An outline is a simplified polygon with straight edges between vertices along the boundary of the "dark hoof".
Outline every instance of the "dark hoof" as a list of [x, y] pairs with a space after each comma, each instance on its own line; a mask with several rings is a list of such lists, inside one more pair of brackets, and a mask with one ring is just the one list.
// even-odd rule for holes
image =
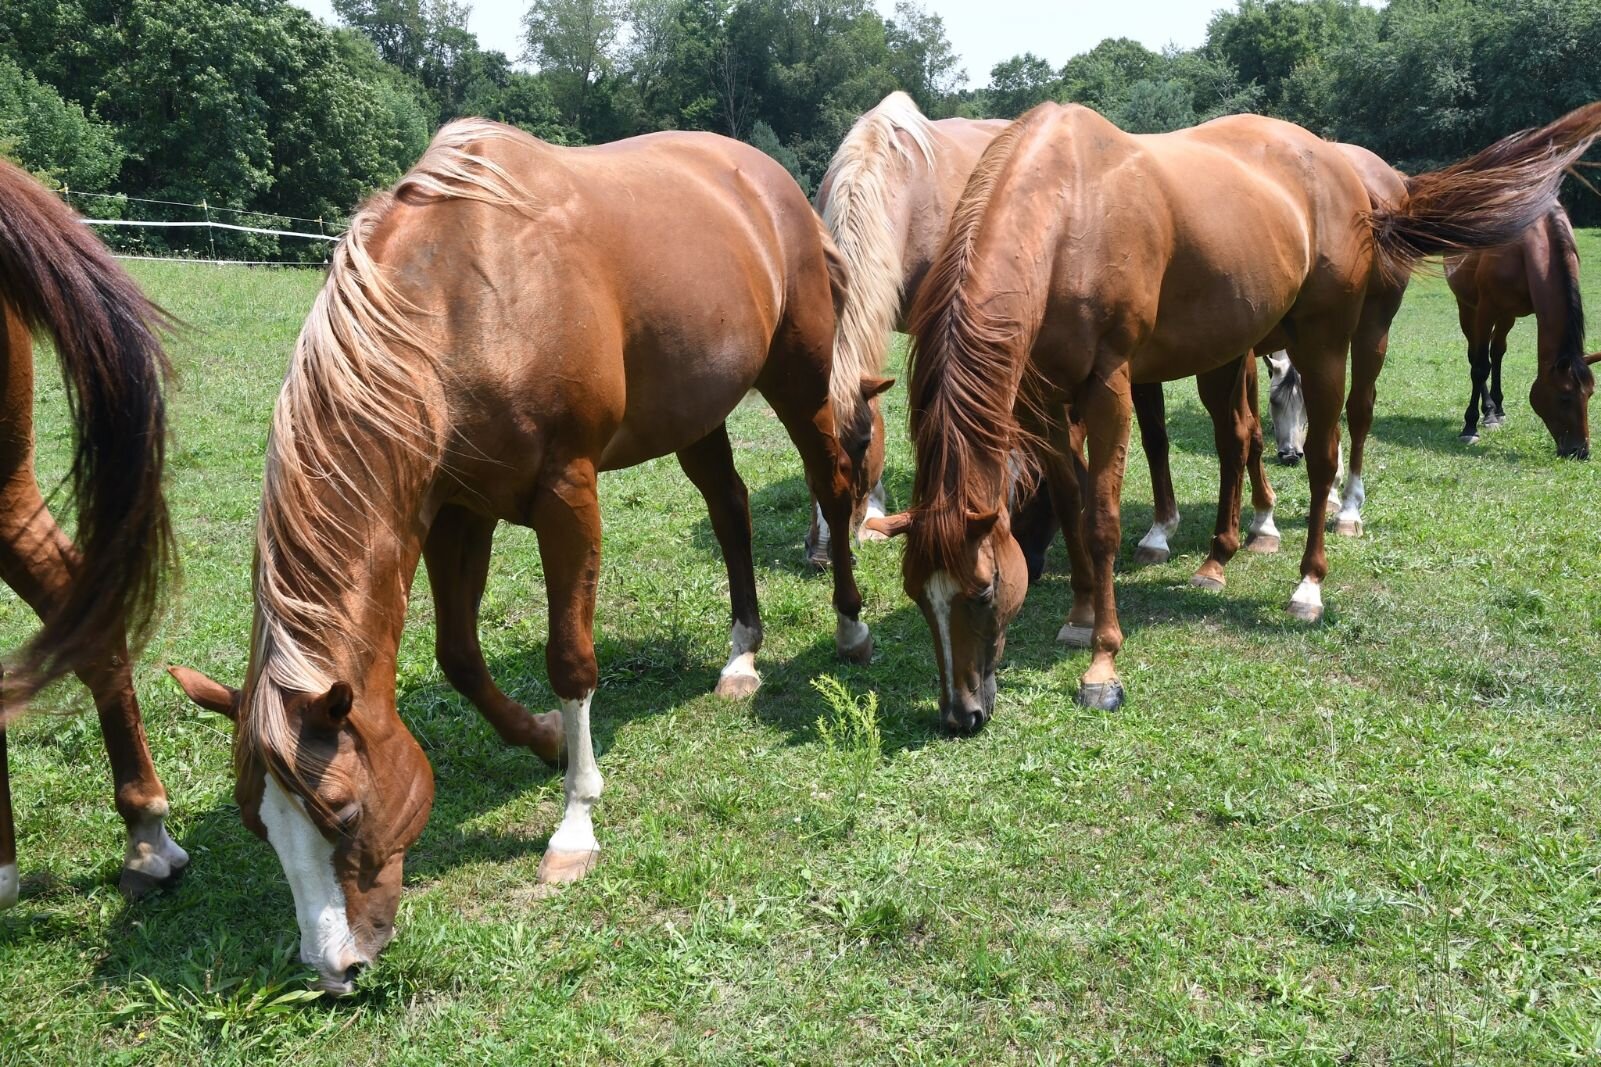
[[1082, 649], [1089, 649], [1093, 647], [1093, 625], [1078, 625], [1068, 622], [1063, 625], [1057, 635], [1057, 642], [1069, 648]]
[[1473, 445], [1479, 443], [1480, 437], [1477, 433], [1464, 431], [1458, 438], [1459, 443], [1467, 445]]
[[1167, 549], [1157, 549], [1142, 546], [1137, 548], [1133, 558], [1136, 565], [1149, 565], [1165, 563], [1170, 558], [1171, 552]]
[[1078, 703], [1085, 707], [1105, 711], [1114, 711], [1121, 707], [1125, 699], [1124, 690], [1120, 682], [1114, 680], [1106, 683], [1081, 683], [1077, 698]]
[[1495, 431], [1504, 427], [1506, 420], [1504, 415], [1492, 415], [1486, 417], [1483, 421], [1482, 425], [1485, 430], [1490, 431]]
[[156, 892], [171, 888], [179, 882], [188, 868], [187, 864], [172, 870], [165, 878], [160, 878], [129, 868], [123, 868], [119, 880], [119, 891], [125, 900], [131, 903], [139, 901]]

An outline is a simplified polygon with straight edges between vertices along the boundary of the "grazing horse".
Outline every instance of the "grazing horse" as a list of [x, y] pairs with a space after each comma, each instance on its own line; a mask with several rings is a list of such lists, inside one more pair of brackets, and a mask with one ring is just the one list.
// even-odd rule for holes
[[1588, 459], [1589, 447], [1587, 409], [1594, 382], [1586, 367], [1601, 356], [1585, 357], [1583, 311], [1578, 275], [1579, 259], [1568, 217], [1558, 204], [1508, 245], [1447, 260], [1447, 279], [1458, 305], [1460, 326], [1468, 342], [1471, 390], [1460, 439], [1467, 443], [1477, 443], [1481, 408], [1485, 429], [1498, 428], [1504, 421], [1501, 375], [1507, 337], [1517, 318], [1534, 314], [1537, 327], [1537, 372], [1530, 391], [1530, 405], [1549, 430], [1560, 457]]
[[[1369, 273], [1361, 321], [1353, 339], [1352, 390], [1346, 404], [1352, 455], [1344, 496], [1331, 492], [1330, 503], [1339, 509], [1335, 522], [1335, 533], [1354, 537], [1362, 532], [1361, 509], [1365, 501], [1362, 471], [1366, 438], [1371, 426], [1375, 384], [1387, 352], [1389, 329], [1402, 301], [1410, 274], [1385, 271], [1377, 260]], [[1220, 407], [1231, 400], [1227, 391], [1208, 397], [1206, 373], [1198, 377], [1203, 401], [1213, 415], [1223, 472], [1223, 495], [1238, 491], [1237, 473], [1232, 478], [1228, 468], [1239, 460], [1240, 436], [1247, 433], [1254, 515], [1246, 548], [1256, 551], [1275, 552], [1280, 540], [1271, 515], [1274, 498], [1261, 467], [1262, 438], [1256, 400], [1255, 363], [1247, 367], [1246, 397], [1234, 397], [1235, 440], [1224, 437]], [[1178, 527], [1178, 515], [1168, 460], [1161, 383], [1133, 384], [1133, 402], [1152, 475], [1154, 504], [1153, 527], [1141, 543], [1136, 562], [1161, 562], [1167, 558], [1166, 536]], [[1297, 462], [1306, 433], [1305, 410], [1299, 394], [1299, 378], [1286, 353], [1269, 355], [1272, 402], [1280, 461]], [[1371, 210], [1393, 210], [1406, 198], [1406, 177], [1370, 151], [1357, 145], [1336, 144], [1367, 189]], [[1220, 496], [1217, 531], [1211, 553], [1191, 582], [1199, 587], [1222, 588], [1223, 569], [1232, 553], [1226, 546], [1238, 543], [1238, 504], [1231, 509]], [[1336, 482], [1343, 471], [1337, 460]]]
[[[1081, 704], [1112, 709], [1124, 699], [1114, 662], [1121, 645], [1112, 575], [1120, 540], [1119, 507], [1134, 384], [1194, 375], [1237, 360], [1246, 350], [1285, 348], [1302, 377], [1309, 422], [1307, 465], [1312, 488], [1308, 539], [1289, 613], [1310, 622], [1322, 617], [1325, 512], [1334, 477], [1347, 354], [1353, 347], [1352, 434], [1367, 432], [1382, 334], [1367, 315], [1375, 269], [1400, 277], [1423, 255], [1505, 242], [1548, 210], [1562, 172], [1601, 132], [1601, 103], [1582, 108], [1545, 128], [1513, 136], [1452, 167], [1408, 179], [1404, 203], [1377, 209], [1345, 153], [1298, 126], [1259, 116], [1233, 116], [1165, 135], [1128, 135], [1089, 109], [1046, 103], [1028, 113], [993, 142], [970, 178], [946, 241], [914, 309], [910, 393], [916, 469], [911, 510], [885, 525], [908, 536], [902, 578], [935, 637], [943, 722], [958, 733], [976, 731], [993, 712], [996, 664], [1025, 591], [1024, 564], [1006, 515], [1018, 440], [1033, 437], [1063, 522], [1084, 521], [1084, 547], [1073, 559], [1074, 607], [1068, 623], [1092, 626], [1092, 660], [1077, 693]], [[1074, 437], [1088, 442], [1086, 468]]]
[[[850, 283], [837, 322], [834, 359], [841, 372], [836, 378], [834, 412], [840, 438], [856, 460], [852, 526], [865, 541], [883, 538], [863, 523], [884, 515], [884, 435], [882, 414], [876, 396], [893, 381], [873, 378], [885, 369], [892, 330], [903, 329], [909, 309], [935, 257], [972, 168], [992, 139], [1010, 123], [1001, 120], [927, 119], [906, 92], [894, 92], [857, 120], [831, 161], [818, 190], [815, 203], [849, 268]], [[820, 568], [829, 560], [831, 528], [815, 503], [805, 549], [808, 562]]]
[[[131, 677], [130, 652], [149, 630], [160, 577], [170, 561], [170, 527], [162, 490], [166, 429], [162, 390], [169, 369], [158, 335], [169, 323], [90, 233], [59, 200], [18, 168], [0, 160], [0, 468], [0, 577], [42, 618], [43, 626], [4, 681], [5, 706], [0, 707], [0, 909], [15, 903], [19, 890], [6, 749], [6, 722], [39, 687], [69, 672], [75, 672], [93, 694], [113, 775], [116, 807], [127, 828], [127, 847], [118, 886], [132, 899], [176, 879], [189, 859], [164, 829], [168, 797], [151, 761]], [[53, 340], [67, 392], [75, 439], [69, 478], [77, 505], [76, 545], [65, 537], [42, 500], [35, 475], [33, 330]]]
[[[396, 712], [396, 657], [415, 566], [425, 560], [437, 608], [436, 654], [443, 672], [510, 744], [527, 745], [550, 765], [566, 752], [565, 810], [538, 870], [542, 883], [577, 880], [599, 853], [591, 815], [603, 787], [590, 736], [590, 705], [599, 679], [592, 632], [602, 546], [597, 475], [673, 452], [705, 499], [728, 569], [733, 608], [732, 653], [717, 692], [734, 697], [756, 689], [755, 655], [761, 643], [747, 492], [736, 471], [724, 420], [752, 388], [764, 394], [800, 452], [810, 484], [835, 528], [849, 528], [851, 462], [837, 443], [829, 398], [835, 313], [844, 277], [830, 238], [791, 177], [760, 150], [708, 133], [662, 133], [589, 148], [559, 148], [497, 123], [469, 119], [446, 125], [400, 184], [363, 206], [335, 252], [325, 285], [304, 327], [273, 417], [258, 530], [252, 650], [242, 692], [181, 668], [173, 672], [195, 702], [235, 718], [236, 795], [245, 824], [274, 845], [294, 893], [304, 960], [319, 972], [322, 988], [342, 994], [392, 935], [406, 851], [422, 832], [434, 797], [431, 765]], [[561, 713], [535, 717], [495, 687], [478, 644], [477, 614], [498, 521], [531, 526], [537, 534], [549, 607], [548, 673]], [[861, 663], [872, 653], [845, 538], [832, 558], [837, 651]]]

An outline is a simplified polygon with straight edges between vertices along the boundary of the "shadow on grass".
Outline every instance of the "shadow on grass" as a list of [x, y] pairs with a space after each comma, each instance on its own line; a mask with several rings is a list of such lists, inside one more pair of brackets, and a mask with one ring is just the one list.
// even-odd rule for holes
[[[1376, 416], [1370, 438], [1387, 443], [1455, 457], [1466, 457], [1482, 462], [1492, 462], [1513, 466], [1533, 461], [1536, 456], [1521, 449], [1513, 448], [1486, 449], [1483, 445], [1465, 445], [1457, 439], [1461, 429], [1461, 415], [1441, 419], [1412, 415]], [[1527, 419], [1538, 421], [1534, 413], [1526, 411], [1509, 413], [1508, 420]], [[1545, 446], [1551, 444], [1542, 427], [1540, 439]], [[1487, 441], [1494, 432], [1481, 429], [1481, 433]]]

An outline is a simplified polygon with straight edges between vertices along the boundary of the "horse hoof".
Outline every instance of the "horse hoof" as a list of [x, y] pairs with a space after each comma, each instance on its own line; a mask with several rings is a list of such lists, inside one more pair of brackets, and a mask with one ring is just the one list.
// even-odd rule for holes
[[1504, 427], [1506, 420], [1504, 416], [1497, 415], [1493, 415], [1485, 418], [1482, 424], [1483, 428], [1487, 431], [1495, 431]]
[[563, 769], [565, 765], [563, 746], [564, 728], [560, 711], [554, 711], [531, 716], [533, 728], [528, 747], [546, 766], [552, 769]]
[[1136, 550], [1134, 557], [1135, 564], [1140, 566], [1165, 563], [1169, 560], [1171, 554], [1169, 549], [1140, 546]]
[[1248, 552], [1259, 554], [1272, 554], [1279, 552], [1281, 545], [1281, 538], [1277, 535], [1253, 534], [1248, 537], [1245, 546]]
[[1190, 580], [1190, 584], [1193, 588], [1211, 591], [1222, 591], [1227, 583], [1223, 577], [1197, 573]]
[[826, 571], [829, 567], [830, 561], [827, 555], [818, 556], [808, 553], [806, 557], [806, 565], [811, 571], [820, 573]]
[[865, 666], [871, 662], [874, 646], [871, 636], [867, 634], [858, 645], [848, 648], [836, 641], [836, 651], [840, 658], [852, 663]]
[[1077, 625], [1069, 623], [1062, 625], [1057, 636], [1056, 640], [1067, 647], [1078, 649], [1088, 649], [1092, 647], [1093, 627], [1089, 625]]
[[721, 676], [714, 691], [718, 697], [728, 700], [738, 700], [750, 697], [760, 688], [761, 680], [758, 675], [734, 673]]
[[1334, 526], [1335, 535], [1349, 537], [1359, 537], [1363, 535], [1363, 521], [1359, 518], [1353, 519], [1340, 517], [1336, 519]]
[[1458, 436], [1458, 441], [1465, 445], [1474, 445], [1480, 443], [1480, 436], [1475, 433], [1465, 433]]
[[0, 866], [0, 912], [15, 905], [19, 898], [20, 887], [17, 866], [13, 863]]
[[540, 884], [561, 884], [577, 882], [593, 868], [598, 859], [598, 850], [582, 851], [547, 850], [538, 868], [537, 879]]
[[1293, 618], [1306, 623], [1316, 623], [1321, 621], [1324, 611], [1322, 604], [1313, 604], [1292, 600], [1285, 608], [1286, 613]]
[[1114, 711], [1121, 707], [1125, 699], [1124, 690], [1120, 682], [1114, 680], [1110, 682], [1098, 683], [1081, 682], [1076, 702], [1085, 707], [1105, 711]]
[[[173, 887], [178, 883], [188, 868], [187, 863], [170, 869], [166, 875], [159, 877], [153, 874], [127, 867], [123, 868], [120, 875], [118, 889], [123, 898], [131, 903], [139, 901], [156, 892]], [[0, 900], [0, 908], [5, 905]]]

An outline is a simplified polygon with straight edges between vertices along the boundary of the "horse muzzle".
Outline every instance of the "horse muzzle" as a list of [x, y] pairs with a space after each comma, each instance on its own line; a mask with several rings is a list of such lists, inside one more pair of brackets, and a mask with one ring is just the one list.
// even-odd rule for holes
[[1302, 452], [1295, 450], [1290, 450], [1280, 449], [1278, 452], [1278, 459], [1281, 464], [1287, 466], [1294, 466], [1298, 465], [1302, 457]]

